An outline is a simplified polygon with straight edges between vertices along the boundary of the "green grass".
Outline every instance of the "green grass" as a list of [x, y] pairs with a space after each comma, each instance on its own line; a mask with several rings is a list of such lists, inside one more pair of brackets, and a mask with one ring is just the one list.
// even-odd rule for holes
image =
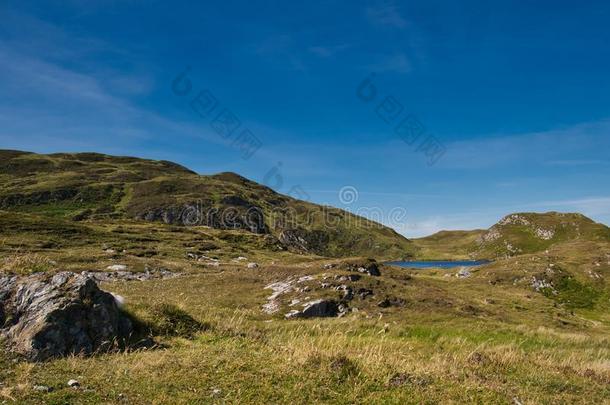
[[[414, 256], [416, 249], [410, 241], [387, 227], [335, 208], [323, 207], [276, 193], [269, 188], [232, 173], [223, 173], [216, 175], [199, 175], [175, 163], [89, 153], [41, 155], [0, 150], [0, 209], [67, 219], [75, 218], [96, 220], [121, 219], [126, 220], [144, 217], [152, 212], [171, 211], [178, 214], [186, 204], [195, 204], [205, 216], [216, 210], [226, 216], [227, 209], [235, 210], [238, 217], [245, 218], [250, 207], [257, 207], [263, 214], [268, 232], [277, 237], [284, 231], [296, 229], [311, 242], [307, 249], [309, 253], [338, 257], [367, 255], [392, 259]], [[173, 221], [180, 222], [175, 214]], [[224, 222], [219, 219], [214, 225]]]
[[[0, 401], [30, 404], [101, 403], [169, 404], [216, 403], [388, 403], [392, 404], [419, 403], [607, 403], [610, 396], [610, 246], [602, 228], [579, 217], [556, 215], [543, 216], [539, 226], [566, 226], [551, 245], [530, 240], [531, 232], [520, 225], [509, 225], [504, 236], [534, 252], [505, 258], [472, 270], [471, 278], [456, 278], [456, 269], [409, 270], [382, 265], [380, 277], [364, 276], [349, 283], [355, 290], [371, 289], [374, 296], [353, 299], [348, 306], [356, 310], [341, 318], [284, 320], [283, 315], [293, 298], [312, 299], [320, 297], [340, 299], [341, 292], [331, 288], [322, 289], [320, 282], [345, 283], [338, 278], [350, 274], [346, 262], [359, 262], [365, 258], [335, 259], [277, 249], [267, 236], [243, 231], [169, 225], [132, 220], [127, 213], [150, 206], [188, 201], [193, 195], [204, 195], [216, 204], [229, 194], [257, 200], [266, 209], [277, 203], [292, 204], [302, 218], [311, 215], [310, 230], [322, 229], [327, 212], [311, 204], [295, 202], [231, 173], [202, 177], [170, 163], [94, 154], [62, 154], [45, 156], [4, 151], [0, 153], [0, 197], [18, 192], [34, 194], [61, 184], [120, 184], [109, 193], [89, 194], [85, 202], [103, 195], [102, 204], [63, 202], [30, 205], [0, 210], [0, 260], [6, 273], [104, 270], [108, 265], [125, 264], [132, 272], [161, 267], [182, 274], [177, 279], [104, 283], [100, 287], [127, 298], [125, 311], [135, 318], [137, 338], [152, 337], [157, 344], [151, 348], [101, 354], [87, 358], [73, 357], [35, 364], [25, 362], [0, 349]], [[412, 254], [435, 259], [467, 258], [482, 231], [441, 233], [410, 243], [383, 228], [375, 230], [373, 242], [368, 228], [348, 226], [349, 213], [334, 211], [341, 225], [332, 233], [326, 254], [349, 256], [364, 252], [379, 259]], [[272, 291], [263, 289], [267, 284], [307, 275], [315, 278], [302, 285], [310, 288], [283, 296], [280, 313], [268, 315], [260, 310]], [[553, 291], [534, 291], [533, 278], [553, 282]], [[386, 297], [396, 297], [403, 304], [382, 309], [377, 304]], [[76, 222], [70, 216], [87, 208], [94, 212], [88, 219]], [[80, 380], [79, 390], [66, 386], [69, 379]], [[99, 209], [110, 203], [118, 217]], [[52, 392], [36, 392], [34, 385], [49, 386]], [[198, 260], [186, 254], [216, 258], [219, 265], [206, 258]], [[579, 224], [579, 237], [573, 236], [573, 222]], [[247, 269], [247, 262], [258, 262], [258, 269]]]
[[[498, 265], [510, 273], [510, 262], [481, 267], [468, 280], [444, 276], [450, 272], [434, 270], [413, 271], [383, 266], [381, 277], [365, 277], [353, 285], [374, 289], [376, 296], [349, 304], [360, 310], [342, 318], [286, 321], [280, 317], [265, 315], [260, 309], [271, 291], [262, 289], [268, 283], [299, 275], [345, 274], [342, 269], [323, 270], [324, 259], [295, 260], [293, 264], [266, 264], [254, 271], [234, 264], [206, 270], [193, 268], [189, 275], [165, 281], [105, 283], [101, 287], [127, 298], [127, 310], [141, 320], [159, 345], [152, 350], [98, 355], [90, 358], [75, 357], [36, 364], [0, 360], [6, 368], [0, 373], [0, 396], [23, 403], [80, 403], [119, 402], [121, 397], [131, 403], [287, 403], [513, 403], [515, 397], [522, 403], [603, 403], [610, 394], [610, 340], [610, 318], [606, 309], [569, 307], [524, 285], [488, 284]], [[375, 304], [385, 295], [405, 297], [405, 307], [381, 309]], [[77, 378], [83, 386], [77, 391], [66, 386], [67, 380]], [[52, 393], [35, 392], [33, 385], [52, 386]], [[145, 235], [139, 230], [125, 225], [128, 235]], [[187, 237], [165, 227], [173, 237]], [[575, 261], [576, 256], [556, 260]]]

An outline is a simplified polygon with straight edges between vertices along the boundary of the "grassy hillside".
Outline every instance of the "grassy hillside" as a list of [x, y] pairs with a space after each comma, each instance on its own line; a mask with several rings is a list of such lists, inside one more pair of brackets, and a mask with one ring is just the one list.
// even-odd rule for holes
[[[40, 364], [24, 363], [0, 351], [0, 397], [19, 403], [289, 403], [525, 403], [604, 403], [610, 395], [609, 305], [607, 291], [610, 269], [608, 245], [589, 242], [550, 251], [548, 255], [535, 254], [506, 259], [476, 269], [470, 278], [455, 278], [456, 270], [412, 270], [382, 267], [380, 277], [361, 277], [352, 287], [372, 290], [372, 295], [354, 298], [349, 304], [353, 311], [341, 318], [286, 320], [279, 316], [266, 314], [260, 309], [272, 292], [264, 287], [269, 283], [307, 276], [312, 278], [310, 294], [323, 293], [338, 300], [342, 293], [333, 288], [321, 289], [321, 282], [339, 285], [346, 274], [340, 267], [328, 269], [329, 260], [312, 258], [291, 264], [267, 264], [253, 271], [227, 262], [216, 268], [200, 268], [187, 275], [169, 280], [103, 283], [103, 288], [126, 297], [126, 309], [144, 319], [154, 319], [159, 325], [153, 336], [160, 346], [148, 350], [55, 360]], [[539, 277], [551, 264], [574, 277], [579, 283], [558, 283], [553, 291], [535, 290], [531, 277]], [[592, 292], [585, 301], [574, 301], [576, 288]], [[184, 322], [193, 318], [203, 327], [191, 332]], [[154, 228], [135, 228], [131, 232], [142, 237]], [[74, 378], [80, 381], [80, 389], [68, 388], [67, 381]], [[141, 224], [158, 227], [158, 232], [171, 231], [166, 224]], [[391, 306], [379, 305], [388, 297], [393, 297]], [[189, 266], [186, 259], [175, 259], [177, 265]], [[50, 392], [35, 390], [35, 386], [49, 387]], [[69, 248], [56, 254], [72, 255]]]
[[[91, 154], [40, 155], [3, 151], [0, 166], [0, 273], [19, 274], [62, 271], [107, 271], [110, 265], [138, 273], [169, 269], [173, 277], [102, 282], [102, 289], [124, 296], [125, 308], [155, 343], [152, 347], [85, 357], [75, 356], [32, 365], [0, 348], [0, 403], [110, 403], [157, 404], [226, 403], [485, 403], [524, 404], [553, 403], [605, 403], [610, 396], [610, 241], [607, 227], [578, 214], [512, 214], [486, 231], [446, 231], [410, 242], [386, 228], [376, 227], [341, 210], [329, 209], [292, 199], [231, 173], [203, 177], [173, 163]], [[326, 258], [319, 254], [343, 256], [358, 254], [397, 258], [408, 251], [429, 259], [455, 259], [476, 256], [496, 259], [457, 277], [460, 269], [405, 269], [381, 264], [379, 277], [357, 271], [368, 262], [362, 258]], [[289, 311], [319, 297], [345, 306], [340, 318], [284, 319]], [[230, 219], [201, 218], [199, 210], [233, 209]], [[263, 222], [248, 222], [242, 216], [253, 206], [261, 210]], [[275, 284], [295, 287], [273, 298]], [[78, 379], [80, 388], [67, 387], [70, 379]], [[277, 312], [265, 311], [277, 299]]]
[[473, 230], [471, 231], [441, 231], [429, 236], [422, 238], [412, 239], [413, 243], [419, 248], [417, 255], [418, 258], [424, 260], [452, 260], [467, 259], [470, 257], [469, 253], [472, 249], [477, 239], [487, 231], [481, 230]]
[[544, 251], [554, 244], [571, 241], [601, 241], [606, 242], [610, 241], [610, 228], [602, 224], [597, 223], [581, 214], [575, 213], [567, 213], [549, 212], [547, 213], [517, 213], [506, 216], [479, 238], [472, 250], [472, 254], [476, 257], [490, 258], [507, 257]]
[[259, 234], [271, 235], [287, 248], [297, 252], [338, 257], [342, 256], [365, 255], [387, 258], [409, 257], [416, 250], [411, 242], [394, 231], [379, 224], [338, 209], [320, 206], [279, 194], [269, 188], [232, 173], [202, 176], [174, 163], [89, 153], [44, 155], [15, 151], [0, 151], [0, 209], [17, 213], [37, 214], [64, 220], [96, 222], [132, 219], [176, 225], [189, 225], [206, 226], [219, 229], [237, 229]]
[[586, 241], [597, 242], [610, 242], [610, 229], [606, 225], [597, 223], [581, 214], [575, 213], [566, 213], [551, 212], [547, 213], [517, 213], [508, 215], [487, 230], [459, 231], [443, 231], [427, 237], [412, 240], [418, 248], [418, 257], [425, 259], [461, 259], [468, 258], [491, 259], [503, 258], [532, 253], [543, 252], [555, 244], [566, 242]]

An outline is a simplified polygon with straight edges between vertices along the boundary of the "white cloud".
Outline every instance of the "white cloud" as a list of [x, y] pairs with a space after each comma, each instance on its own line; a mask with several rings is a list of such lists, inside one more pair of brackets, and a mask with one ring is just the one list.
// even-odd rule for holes
[[531, 204], [532, 206], [543, 207], [547, 209], [559, 209], [582, 213], [588, 216], [610, 215], [610, 197], [588, 197], [584, 198], [573, 199], [544, 201]]

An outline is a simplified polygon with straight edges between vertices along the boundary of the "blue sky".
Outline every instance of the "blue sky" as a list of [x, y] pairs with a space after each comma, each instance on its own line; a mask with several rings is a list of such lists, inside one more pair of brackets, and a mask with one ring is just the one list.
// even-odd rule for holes
[[[606, 224], [610, 223], [610, 24], [610, 3], [602, 1], [577, 2], [557, 1], [319, 1], [293, 2], [277, 1], [161, 2], [97, 1], [3, 1], [0, 6], [0, 147], [40, 152], [93, 151], [176, 161], [204, 174], [231, 170], [284, 192], [305, 192], [311, 201], [337, 206], [356, 212], [383, 210], [383, 220], [407, 236], [421, 236], [443, 229], [487, 228], [505, 214], [518, 211], [578, 211]], [[262, 145], [250, 159], [244, 159], [239, 148], [210, 125], [216, 113], [228, 108]], [[426, 131], [410, 146], [394, 130], [397, 121], [387, 122], [378, 114], [378, 105], [390, 96], [401, 106], [397, 120], [414, 116]], [[206, 89], [219, 104], [209, 117], [200, 117], [188, 104], [196, 94]], [[418, 145], [432, 135], [446, 151], [433, 166]], [[357, 96], [358, 85], [372, 74], [377, 98], [367, 103]], [[189, 68], [190, 94], [181, 97], [171, 90], [175, 77]], [[339, 191], [347, 186], [357, 189], [358, 198], [349, 205], [339, 198]], [[397, 220], [389, 217], [396, 207], [406, 213]]]

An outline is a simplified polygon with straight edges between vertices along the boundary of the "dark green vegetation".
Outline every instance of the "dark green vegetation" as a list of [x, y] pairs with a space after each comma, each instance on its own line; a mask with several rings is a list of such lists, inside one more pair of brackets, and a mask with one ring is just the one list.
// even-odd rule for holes
[[[345, 221], [350, 214], [291, 199], [233, 174], [199, 176], [175, 164], [89, 154], [45, 156], [4, 151], [0, 167], [0, 272], [20, 274], [61, 271], [107, 271], [108, 266], [122, 265], [137, 274], [162, 269], [181, 274], [178, 278], [103, 282], [100, 287], [126, 298], [125, 310], [137, 320], [137, 338], [152, 339], [155, 344], [131, 351], [55, 360], [39, 364], [27, 363], [0, 350], [0, 401], [23, 403], [133, 403], [137, 404], [254, 403], [605, 403], [610, 396], [610, 247], [607, 228], [577, 214], [514, 214], [486, 231], [443, 232], [410, 242], [383, 228], [371, 229]], [[353, 270], [368, 261], [361, 258], [322, 258], [356, 254], [397, 259], [408, 254], [427, 259], [494, 258], [494, 262], [471, 270], [469, 277], [458, 277], [459, 269], [409, 270], [380, 265], [381, 275], [373, 277]], [[185, 207], [197, 200], [208, 201], [201, 206], [245, 208], [243, 201], [264, 211], [264, 228], [225, 229], [217, 223], [184, 224]], [[284, 320], [294, 298], [322, 298], [340, 301], [345, 295], [344, 283], [354, 289], [345, 317]], [[266, 285], [306, 277], [308, 281], [282, 299], [280, 312], [269, 314], [262, 311], [272, 292]], [[270, 221], [278, 206], [292, 207], [303, 218], [312, 212], [315, 219], [300, 231]], [[326, 229], [319, 215], [333, 211], [342, 221], [338, 229]], [[290, 244], [300, 237], [308, 236], [308, 246]], [[73, 377], [82, 383], [77, 390], [66, 385]], [[259, 265], [248, 269], [249, 261]]]
[[242, 229], [259, 234], [265, 234], [277, 240], [277, 244], [294, 251], [332, 256], [368, 255], [391, 258], [409, 256], [415, 252], [412, 243], [391, 229], [338, 209], [320, 206], [281, 195], [268, 188], [233, 173], [201, 176], [175, 163], [89, 153], [43, 155], [14, 151], [0, 151], [0, 209], [22, 213], [38, 214], [77, 221], [107, 221], [129, 219], [163, 222], [174, 225], [204, 225], [220, 229]]

